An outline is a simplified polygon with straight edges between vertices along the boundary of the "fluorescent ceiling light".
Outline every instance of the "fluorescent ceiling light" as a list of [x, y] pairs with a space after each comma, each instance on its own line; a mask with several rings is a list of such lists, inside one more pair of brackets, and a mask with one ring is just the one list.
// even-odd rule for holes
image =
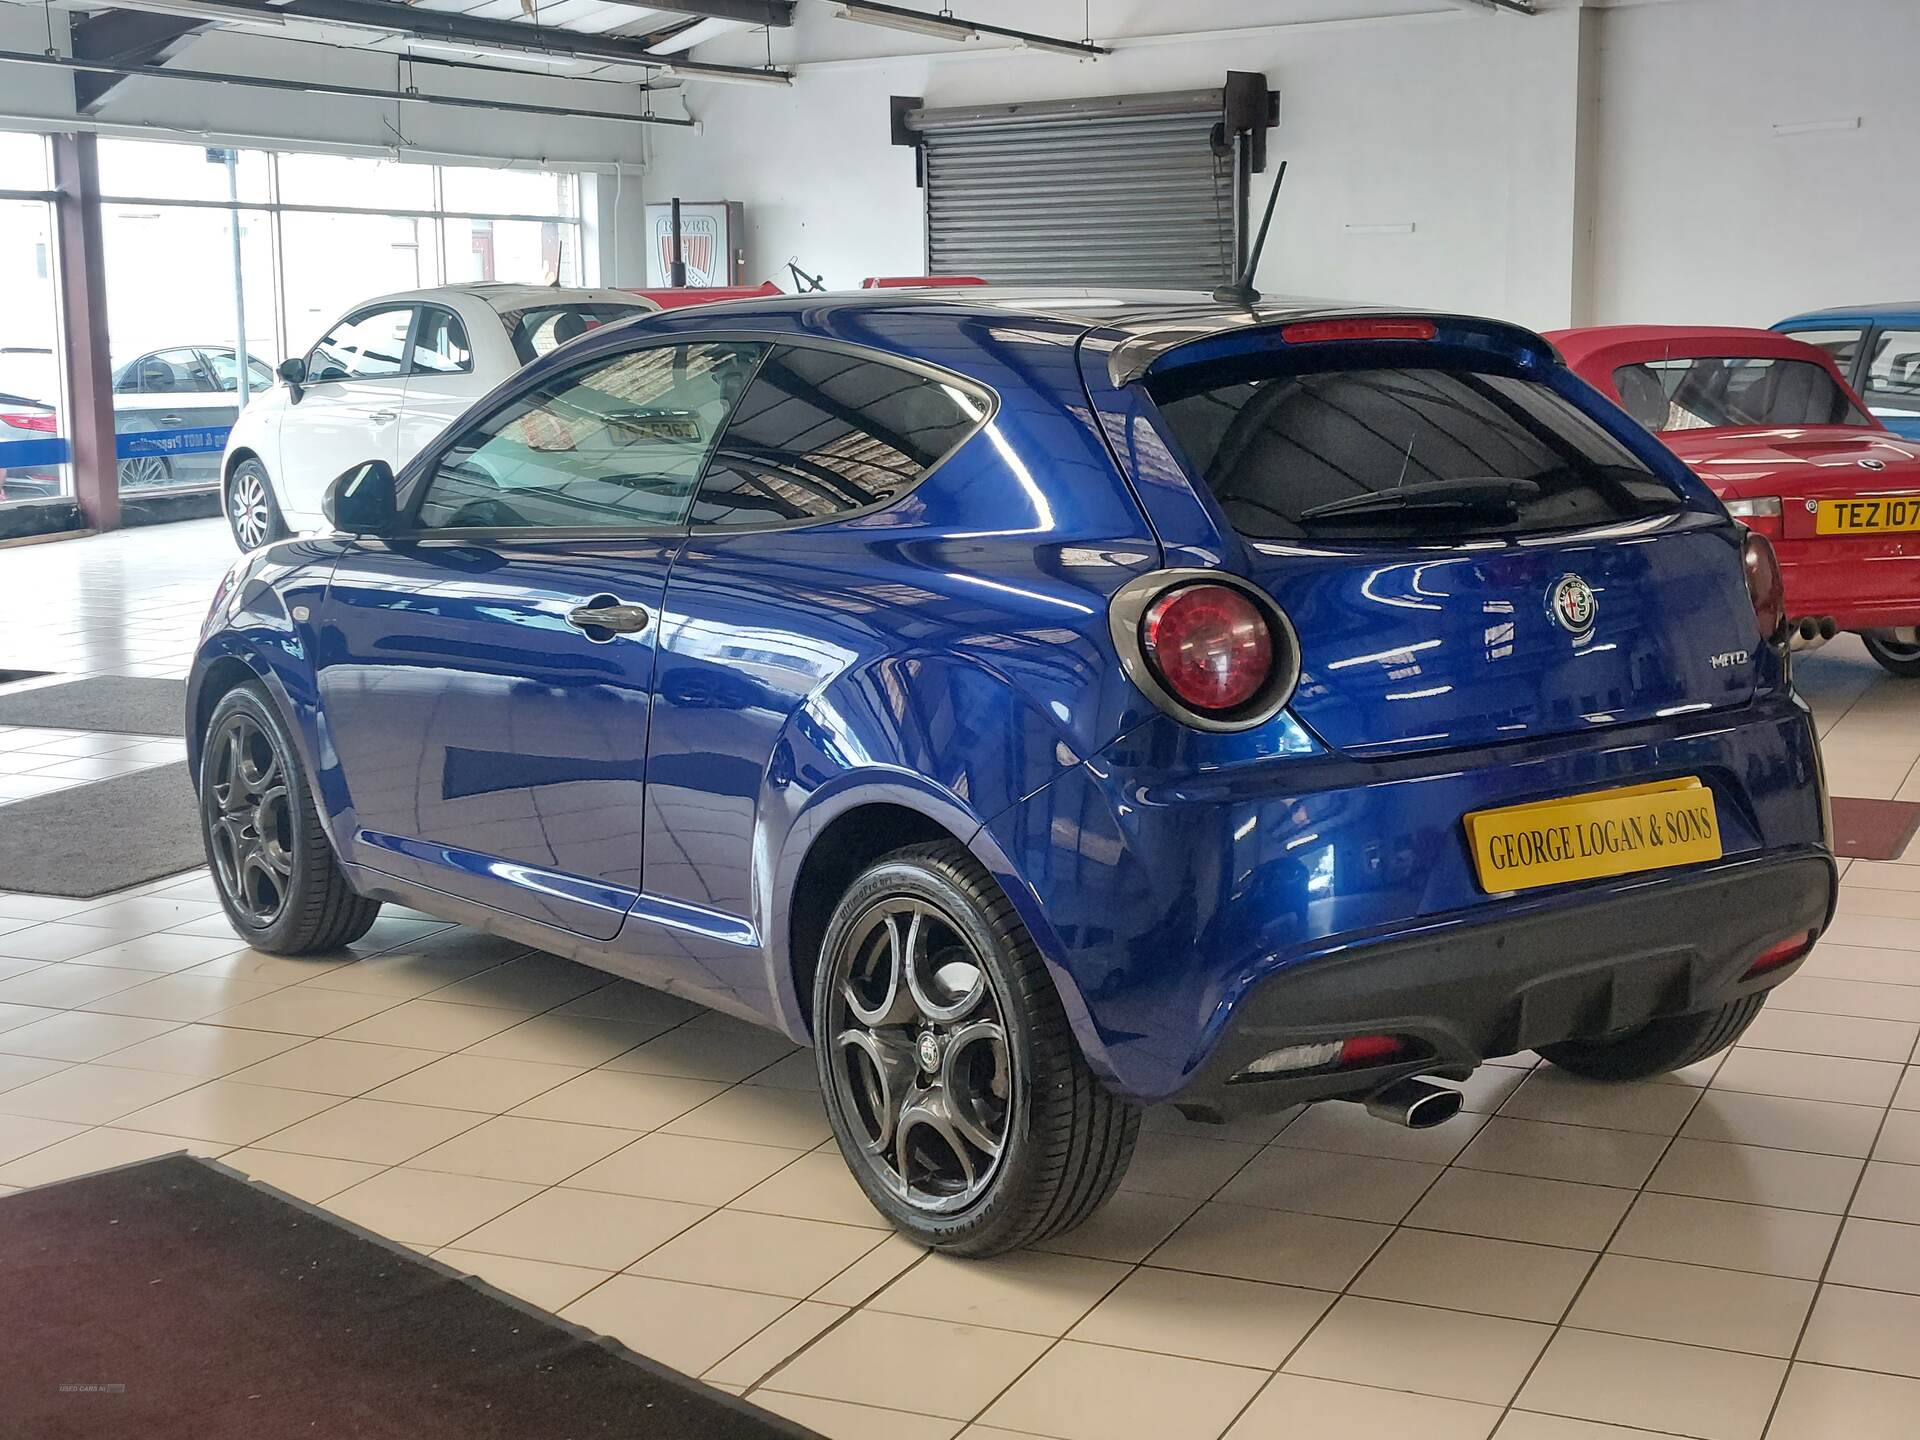
[[115, 0], [114, 8], [218, 21], [239, 25], [284, 28], [286, 16], [227, 7], [214, 0]]
[[836, 11], [837, 18], [949, 40], [971, 41], [979, 38], [979, 31], [967, 23], [948, 16], [915, 13], [909, 14], [887, 9], [874, 9], [849, 0]]
[[1041, 37], [1026, 37], [1016, 41], [1014, 49], [1029, 49], [1069, 55], [1084, 59], [1089, 57], [1089, 52], [1084, 45], [1061, 41], [1056, 41]]
[[710, 18], [701, 20], [667, 39], [653, 43], [650, 48], [661, 54], [680, 53], [720, 36], [745, 28], [745, 22]]
[[[656, 74], [688, 81], [790, 87], [792, 83], [792, 74], [779, 70], [741, 70], [725, 72], [683, 69], [673, 64], [665, 64], [657, 67]], [[641, 61], [612, 63], [648, 64]]]

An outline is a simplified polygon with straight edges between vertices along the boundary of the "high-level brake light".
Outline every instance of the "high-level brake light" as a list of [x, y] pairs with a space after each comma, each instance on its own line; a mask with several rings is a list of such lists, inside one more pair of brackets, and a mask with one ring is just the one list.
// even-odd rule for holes
[[1430, 319], [1376, 319], [1357, 318], [1299, 322], [1281, 326], [1280, 337], [1288, 345], [1331, 342], [1394, 341], [1430, 341], [1436, 339], [1437, 327]]

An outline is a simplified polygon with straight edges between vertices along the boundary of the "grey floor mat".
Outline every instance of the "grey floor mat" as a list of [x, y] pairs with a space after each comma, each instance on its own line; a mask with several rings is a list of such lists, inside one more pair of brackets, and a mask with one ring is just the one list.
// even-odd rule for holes
[[204, 863], [192, 788], [184, 763], [176, 763], [0, 805], [0, 891], [88, 898], [197, 867]]
[[138, 677], [96, 676], [59, 685], [38, 687], [0, 696], [0, 725], [42, 727], [180, 737], [184, 735], [184, 682], [177, 679]]
[[59, 685], [42, 686], [0, 696], [0, 725], [41, 727], [179, 737], [184, 736], [185, 684], [179, 679], [138, 677], [96, 676]]

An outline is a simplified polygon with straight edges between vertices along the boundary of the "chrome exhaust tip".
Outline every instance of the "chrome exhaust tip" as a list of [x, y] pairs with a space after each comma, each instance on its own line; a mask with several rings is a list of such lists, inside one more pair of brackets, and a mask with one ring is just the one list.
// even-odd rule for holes
[[1394, 1083], [1366, 1098], [1365, 1107], [1371, 1115], [1409, 1129], [1432, 1128], [1454, 1117], [1461, 1110], [1462, 1096], [1459, 1091], [1431, 1084], [1418, 1078], [1407, 1078]]
[[1837, 625], [1832, 617], [1805, 616], [1790, 624], [1790, 650], [1803, 653], [1818, 649], [1837, 635]]

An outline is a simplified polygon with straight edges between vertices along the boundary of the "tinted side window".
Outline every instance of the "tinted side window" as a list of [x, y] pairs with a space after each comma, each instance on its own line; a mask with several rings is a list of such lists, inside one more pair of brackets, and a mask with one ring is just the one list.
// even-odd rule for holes
[[415, 372], [440, 373], [469, 373], [473, 367], [472, 354], [467, 333], [461, 319], [450, 310], [426, 306], [422, 311], [420, 322], [413, 346], [412, 367]]
[[201, 377], [198, 361], [193, 351], [181, 349], [149, 354], [123, 368], [115, 382], [115, 390], [124, 393], [167, 394], [198, 391], [211, 388]]
[[343, 321], [315, 346], [306, 362], [309, 383], [399, 376], [405, 368], [405, 346], [413, 315], [411, 306], [373, 312]]
[[[218, 390], [231, 392], [237, 389], [235, 358], [233, 350], [209, 350], [202, 353], [211, 370]], [[249, 388], [253, 391], [270, 389], [274, 381], [273, 371], [256, 358], [249, 361]]]
[[808, 347], [775, 347], [761, 367], [726, 432], [701, 487], [692, 522], [700, 528], [725, 528], [813, 520], [886, 502], [909, 487], [968, 436], [984, 417], [986, 406], [955, 386], [886, 362]]
[[648, 347], [545, 378], [462, 436], [436, 467], [418, 511], [419, 528], [656, 528], [680, 524], [697, 480], [764, 347], [738, 344], [695, 343]]
[[1865, 396], [1869, 409], [1876, 415], [1897, 418], [1911, 418], [1920, 412], [1920, 332], [1887, 330], [1876, 337], [1866, 377]]
[[1826, 351], [1842, 374], [1852, 381], [1863, 332], [1856, 329], [1841, 329], [1798, 330], [1787, 332], [1791, 337], [1816, 346]]

